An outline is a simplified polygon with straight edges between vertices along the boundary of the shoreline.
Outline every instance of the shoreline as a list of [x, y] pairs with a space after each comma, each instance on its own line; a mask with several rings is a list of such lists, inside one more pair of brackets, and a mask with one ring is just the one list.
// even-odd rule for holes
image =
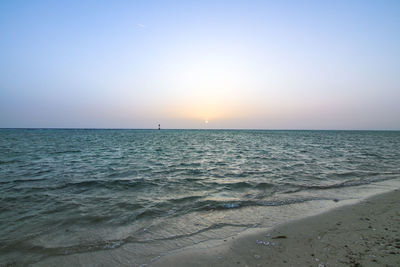
[[270, 229], [257, 229], [245, 232], [233, 237], [223, 240], [202, 243], [164, 255], [151, 262], [148, 266], [320, 266], [400, 266], [400, 189], [394, 190], [369, 197], [357, 203], [341, 206], [316, 215], [284, 223]]
[[[343, 254], [335, 257], [331, 256], [328, 263], [324, 263], [325, 259], [316, 253], [316, 249], [309, 250], [319, 244], [304, 243], [301, 239], [312, 240], [319, 238], [306, 227], [312, 225], [322, 233], [330, 234], [330, 230], [346, 226], [342, 231], [349, 230], [348, 225], [357, 224], [362, 216], [352, 220], [353, 211], [347, 212], [352, 209], [357, 210], [366, 203], [375, 202], [374, 199], [389, 195], [388, 201], [393, 200], [395, 204], [400, 202], [400, 180], [394, 179], [355, 187], [335, 189], [323, 192], [326, 199], [280, 206], [251, 208], [240, 210], [233, 209], [226, 212], [224, 216], [239, 211], [242, 217], [235, 218], [243, 223], [254, 215], [265, 219], [253, 227], [248, 227], [232, 235], [220, 235], [220, 233], [213, 233], [214, 237], [179, 248], [168, 247], [162, 242], [153, 242], [150, 247], [148, 243], [121, 243], [122, 245], [115, 248], [62, 255], [51, 255], [41, 260], [29, 263], [35, 266], [103, 266], [195, 266], [334, 266], [354, 266], [350, 263], [343, 263]], [[360, 209], [374, 212], [390, 207], [380, 200], [376, 207]], [[395, 234], [400, 233], [400, 213], [398, 213], [396, 226]], [[293, 242], [303, 249], [287, 246], [287, 242]], [[335, 216], [336, 212], [348, 219], [338, 220]], [[391, 205], [391, 210], [400, 210], [400, 203], [396, 206]], [[338, 263], [332, 264], [332, 257], [342, 261]], [[286, 236], [286, 238], [272, 239], [271, 237]], [[395, 242], [394, 246], [400, 245], [400, 239]], [[290, 258], [297, 253], [300, 258]], [[340, 223], [342, 226], [329, 223], [331, 222]], [[400, 254], [400, 249], [393, 251]], [[286, 228], [290, 227], [289, 231], [281, 229]], [[316, 259], [310, 261], [310, 256]], [[302, 255], [309, 255], [306, 259]], [[374, 266], [383, 266], [379, 263]], [[396, 266], [388, 263], [387, 266]], [[168, 244], [174, 246], [173, 242]], [[279, 216], [280, 220], [274, 217]], [[381, 220], [381, 224], [386, 222]]]

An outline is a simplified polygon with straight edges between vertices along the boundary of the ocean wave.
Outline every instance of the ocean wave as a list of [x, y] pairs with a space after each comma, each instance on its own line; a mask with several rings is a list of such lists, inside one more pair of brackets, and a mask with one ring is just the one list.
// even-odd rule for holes
[[76, 153], [80, 153], [83, 151], [79, 150], [67, 150], [63, 151], [56, 151], [51, 154], [69, 154]]
[[257, 183], [258, 182], [241, 181], [238, 181], [236, 182], [210, 182], [206, 183], [207, 186], [217, 188], [221, 188], [229, 190], [251, 189], [253, 188], [258, 189], [264, 189], [271, 188], [275, 186], [274, 184], [265, 182], [261, 182]]
[[319, 185], [308, 184], [292, 183], [284, 183], [284, 185], [288, 186], [293, 187], [298, 190], [325, 190], [339, 188], [357, 186], [369, 184], [374, 182], [383, 181], [390, 179], [393, 179], [393, 176], [388, 176], [386, 177], [382, 176], [378, 176], [380, 177], [375, 177], [365, 178], [354, 180], [348, 180], [326, 185], [323, 184]]
[[143, 178], [141, 179], [108, 179], [110, 180], [102, 179], [89, 180], [77, 181], [73, 181], [62, 184], [54, 187], [53, 189], [60, 189], [77, 188], [81, 189], [82, 188], [89, 188], [89, 189], [101, 187], [103, 188], [118, 189], [118, 187], [129, 188], [140, 186], [158, 185], [152, 181]]
[[25, 178], [23, 179], [16, 179], [4, 181], [0, 181], [0, 184], [7, 184], [22, 183], [37, 182], [49, 180], [46, 178]]

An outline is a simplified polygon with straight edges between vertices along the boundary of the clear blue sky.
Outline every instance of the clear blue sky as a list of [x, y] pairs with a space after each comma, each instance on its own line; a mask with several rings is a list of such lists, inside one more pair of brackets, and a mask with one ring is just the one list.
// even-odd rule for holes
[[0, 6], [0, 127], [88, 127], [111, 128], [153, 128], [160, 122], [164, 128], [249, 128], [272, 129], [400, 129], [400, 1], [74, 1], [10, 1], [2, 0]]

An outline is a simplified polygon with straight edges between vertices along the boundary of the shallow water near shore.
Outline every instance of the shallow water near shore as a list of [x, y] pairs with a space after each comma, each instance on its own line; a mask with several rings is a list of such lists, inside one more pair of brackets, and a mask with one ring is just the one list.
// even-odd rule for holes
[[287, 220], [312, 214], [380, 192], [386, 191], [397, 185], [400, 169], [400, 132], [381, 131], [284, 131], [206, 130], [21, 130], [3, 129], [0, 134], [0, 264], [13, 263], [21, 264], [40, 263], [56, 257], [75, 257], [78, 263], [92, 262], [90, 255], [96, 255], [97, 260], [111, 264], [144, 264], [162, 254], [201, 242], [228, 237], [250, 228], [269, 227]]

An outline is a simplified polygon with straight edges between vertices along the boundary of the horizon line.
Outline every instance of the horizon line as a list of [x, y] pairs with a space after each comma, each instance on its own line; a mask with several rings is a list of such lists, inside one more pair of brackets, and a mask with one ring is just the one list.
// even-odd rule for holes
[[162, 129], [154, 128], [116, 128], [112, 127], [108, 128], [100, 127], [0, 127], [0, 130], [4, 130], [6, 129], [13, 130], [11, 129], [18, 130], [153, 130], [157, 131], [168, 130], [212, 130], [221, 131], [226, 130], [249, 131], [400, 131], [400, 129], [320, 129], [298, 128], [239, 128], [160, 128]]

